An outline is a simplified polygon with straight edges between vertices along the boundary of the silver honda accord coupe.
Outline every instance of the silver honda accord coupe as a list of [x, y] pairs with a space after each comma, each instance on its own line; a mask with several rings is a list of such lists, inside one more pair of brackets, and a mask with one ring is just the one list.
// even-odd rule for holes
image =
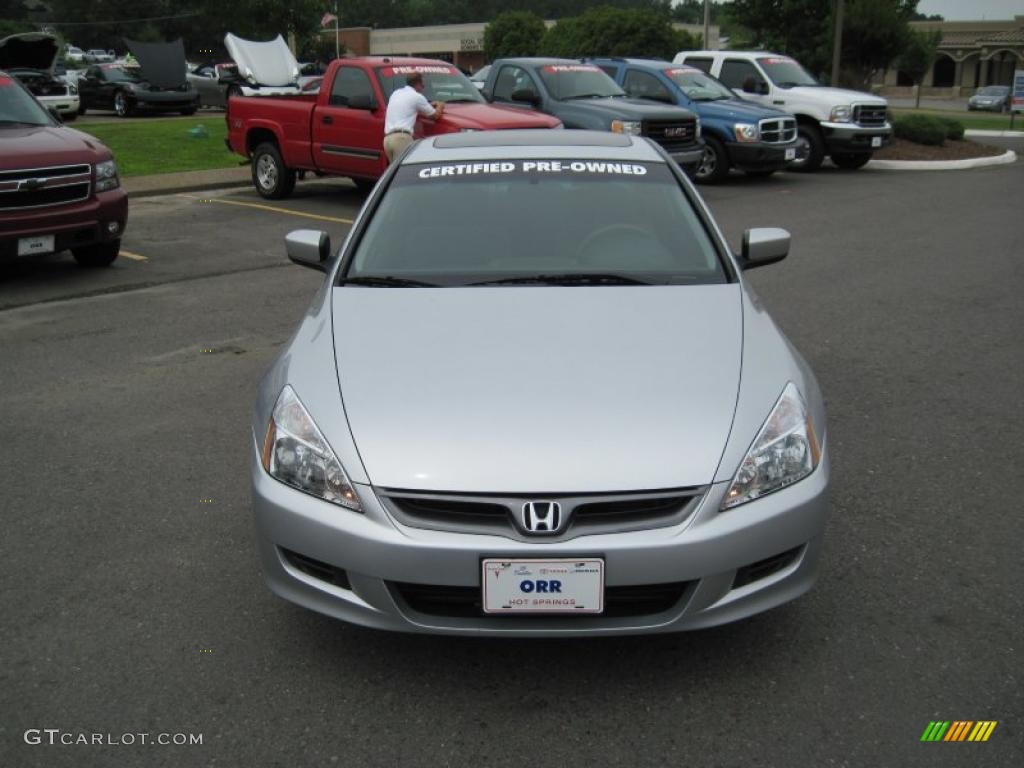
[[290, 260], [327, 274], [303, 321], [260, 385], [253, 421], [252, 483], [257, 536], [268, 586], [285, 599], [346, 621], [380, 629], [462, 635], [575, 636], [680, 631], [732, 622], [792, 600], [813, 586], [821, 550], [829, 478], [824, 405], [814, 374], [777, 327], [746, 281], [744, 271], [784, 259], [790, 236], [780, 229], [748, 229], [739, 254], [733, 254], [694, 187], [658, 146], [636, 136], [568, 131], [462, 133], [425, 139], [411, 146], [379, 182], [336, 255], [325, 233], [302, 229], [286, 239]]

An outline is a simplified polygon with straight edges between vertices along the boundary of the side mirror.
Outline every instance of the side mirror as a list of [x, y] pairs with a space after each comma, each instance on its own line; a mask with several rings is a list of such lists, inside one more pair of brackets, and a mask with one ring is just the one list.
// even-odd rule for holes
[[767, 265], [780, 261], [788, 255], [791, 241], [791, 235], [787, 230], [779, 228], [755, 228], [744, 231], [742, 243], [741, 265], [744, 270]]
[[528, 103], [532, 105], [537, 105], [539, 102], [539, 96], [533, 89], [520, 89], [512, 92], [510, 96], [512, 101], [519, 102]]
[[320, 271], [326, 272], [331, 249], [330, 236], [324, 231], [303, 229], [293, 231], [287, 234], [285, 240], [287, 256], [293, 263]]
[[350, 98], [347, 107], [354, 109], [358, 109], [371, 111], [375, 111], [378, 107], [377, 101], [373, 95], [368, 93], [356, 94]]

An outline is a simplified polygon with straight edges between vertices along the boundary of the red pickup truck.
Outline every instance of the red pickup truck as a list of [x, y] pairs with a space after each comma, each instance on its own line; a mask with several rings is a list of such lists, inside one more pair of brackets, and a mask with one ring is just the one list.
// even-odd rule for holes
[[367, 57], [333, 60], [316, 95], [230, 97], [227, 114], [229, 149], [250, 159], [254, 186], [262, 197], [273, 199], [285, 198], [292, 192], [299, 172], [350, 177], [359, 188], [369, 188], [388, 166], [382, 149], [386, 104], [393, 91], [405, 85], [406, 77], [416, 71], [422, 74], [425, 86], [424, 96], [430, 101], [446, 102], [443, 118], [436, 120], [420, 117], [416, 125], [415, 138], [471, 130], [558, 128], [562, 125], [558, 119], [538, 113], [488, 104], [473, 84], [456, 67], [444, 61], [404, 57]]

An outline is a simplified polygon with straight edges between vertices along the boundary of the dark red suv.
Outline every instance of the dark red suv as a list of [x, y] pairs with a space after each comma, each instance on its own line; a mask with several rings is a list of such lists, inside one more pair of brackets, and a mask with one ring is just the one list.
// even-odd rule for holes
[[91, 267], [107, 266], [117, 258], [128, 212], [127, 195], [122, 188], [112, 153], [94, 138], [64, 126], [32, 97], [16, 79], [0, 71], [0, 262], [31, 255], [71, 250], [78, 264]]

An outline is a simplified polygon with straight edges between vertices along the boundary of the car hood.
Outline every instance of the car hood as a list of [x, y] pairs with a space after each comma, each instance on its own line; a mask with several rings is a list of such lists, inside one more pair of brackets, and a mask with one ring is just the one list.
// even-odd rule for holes
[[712, 481], [730, 432], [739, 385], [742, 333], [741, 287], [737, 284], [706, 286], [608, 287], [521, 287], [423, 289], [335, 288], [332, 296], [335, 351], [343, 404], [356, 446], [371, 483], [380, 487], [465, 492], [561, 492], [642, 490], [702, 485]]
[[582, 99], [566, 101], [560, 103], [582, 107], [606, 114], [609, 118], [677, 120], [696, 117], [694, 112], [680, 107], [660, 104], [646, 100], [638, 99], [611, 97], [613, 98]]
[[792, 116], [788, 113], [774, 109], [763, 107], [759, 105], [737, 99], [722, 100], [701, 102], [695, 102], [693, 108], [703, 119], [717, 119], [739, 121], [744, 121], [756, 124], [760, 119], [774, 119]]
[[284, 39], [279, 34], [273, 41], [261, 42], [249, 41], [228, 33], [225, 37], [225, 45], [231, 57], [237, 65], [240, 73], [246, 80], [254, 84], [272, 87], [277, 87], [297, 84], [299, 74], [299, 65]]
[[75, 130], [61, 126], [0, 128], [0, 141], [8, 151], [0, 152], [0, 171], [71, 164], [100, 162], [111, 157], [109, 150], [94, 138]]
[[172, 42], [160, 43], [147, 43], [125, 39], [125, 43], [140, 65], [142, 78], [149, 84], [158, 88], [177, 88], [185, 84], [187, 67], [183, 43], [180, 38]]
[[831, 87], [817, 86], [797, 86], [781, 90], [783, 93], [787, 93], [807, 99], [813, 99], [818, 101], [827, 100], [834, 106], [848, 105], [853, 103], [862, 104], [874, 104], [886, 106], [888, 102], [883, 98], [863, 92]]
[[445, 106], [443, 122], [450, 122], [460, 128], [469, 128], [482, 130], [491, 129], [511, 129], [550, 128], [560, 124], [557, 119], [541, 113], [483, 103], [453, 103]]
[[58, 41], [52, 35], [41, 33], [26, 33], [8, 36], [0, 41], [0, 70], [21, 68], [38, 70], [52, 74], [59, 56], [60, 48]]

